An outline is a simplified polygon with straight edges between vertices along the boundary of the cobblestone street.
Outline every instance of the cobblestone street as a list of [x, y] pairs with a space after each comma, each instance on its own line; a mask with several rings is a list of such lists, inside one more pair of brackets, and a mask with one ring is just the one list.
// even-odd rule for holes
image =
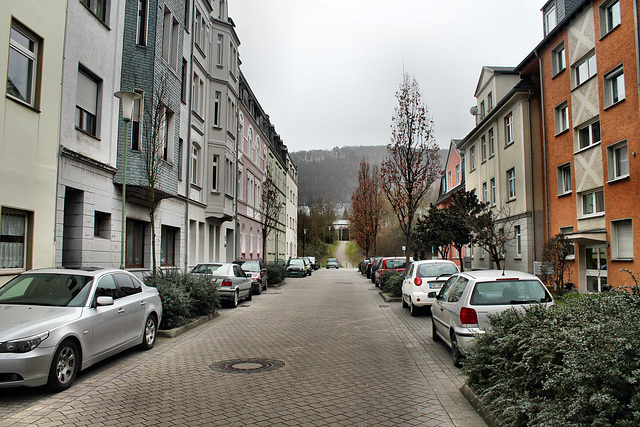
[[0, 389], [0, 425], [208, 425], [231, 426], [258, 425], [386, 425], [475, 426], [486, 425], [458, 390], [463, 382], [458, 370], [452, 366], [448, 349], [443, 344], [432, 342], [429, 316], [412, 318], [399, 302], [385, 302], [371, 283], [354, 269], [326, 270], [322, 269], [303, 279], [288, 278], [283, 286], [272, 288], [235, 309], [223, 309], [219, 317], [176, 338], [159, 338], [155, 348], [148, 352], [128, 351], [84, 372], [70, 390], [54, 395], [40, 389]]

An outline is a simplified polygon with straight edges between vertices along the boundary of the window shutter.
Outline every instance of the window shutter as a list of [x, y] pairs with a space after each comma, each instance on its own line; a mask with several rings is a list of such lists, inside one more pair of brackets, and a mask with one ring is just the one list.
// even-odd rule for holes
[[91, 114], [96, 115], [97, 107], [97, 83], [82, 72], [78, 72], [78, 82], [77, 87], [76, 104], [83, 109]]
[[617, 244], [617, 258], [633, 258], [633, 241], [632, 220], [628, 220], [618, 221], [615, 223]]

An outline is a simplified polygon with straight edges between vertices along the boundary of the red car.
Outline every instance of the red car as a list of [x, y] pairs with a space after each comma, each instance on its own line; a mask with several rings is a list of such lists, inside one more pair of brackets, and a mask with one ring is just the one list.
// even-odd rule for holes
[[377, 268], [374, 274], [375, 275], [374, 282], [376, 287], [379, 287], [381, 284], [381, 278], [384, 273], [388, 271], [406, 271], [406, 257], [385, 257], [380, 260]]
[[262, 291], [267, 289], [267, 270], [266, 265], [262, 260], [248, 259], [239, 259], [232, 262], [235, 264], [240, 265], [247, 276], [251, 278], [252, 284], [252, 293], [256, 295], [260, 294]]

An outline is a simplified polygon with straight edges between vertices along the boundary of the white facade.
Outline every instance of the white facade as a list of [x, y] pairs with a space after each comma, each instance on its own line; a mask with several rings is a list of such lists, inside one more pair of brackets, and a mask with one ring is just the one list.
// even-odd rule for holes
[[286, 186], [287, 190], [285, 207], [286, 215], [286, 244], [285, 259], [297, 256], [297, 216], [298, 194], [298, 173], [296, 165], [292, 161], [291, 156], [287, 152], [287, 161], [288, 167], [286, 181]]

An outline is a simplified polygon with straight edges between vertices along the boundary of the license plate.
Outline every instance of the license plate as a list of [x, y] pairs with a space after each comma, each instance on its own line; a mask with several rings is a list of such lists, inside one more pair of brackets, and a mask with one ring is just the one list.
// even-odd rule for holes
[[441, 288], [443, 283], [441, 282], [437, 282], [433, 283], [429, 283], [429, 288], [432, 289], [439, 289]]

